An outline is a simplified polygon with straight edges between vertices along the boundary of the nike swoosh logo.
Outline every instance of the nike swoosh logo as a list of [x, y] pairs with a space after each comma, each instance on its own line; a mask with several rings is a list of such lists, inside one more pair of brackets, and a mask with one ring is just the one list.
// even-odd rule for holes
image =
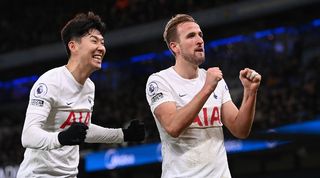
[[183, 97], [187, 95], [188, 94], [179, 94], [179, 97]]
[[74, 102], [66, 102], [67, 105], [70, 105]]

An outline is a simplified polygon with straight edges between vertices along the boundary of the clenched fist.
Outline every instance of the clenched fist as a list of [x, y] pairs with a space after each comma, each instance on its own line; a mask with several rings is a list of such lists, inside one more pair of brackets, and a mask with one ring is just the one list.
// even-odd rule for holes
[[61, 145], [78, 145], [84, 142], [84, 141], [86, 137], [86, 130], [88, 129], [88, 125], [87, 127], [84, 123], [73, 122], [68, 129], [61, 131], [58, 135], [58, 139]]
[[130, 124], [127, 129], [122, 129], [124, 136], [124, 141], [143, 141], [145, 137], [145, 128], [144, 123], [142, 123], [138, 120], [132, 120], [130, 123]]
[[207, 69], [207, 71], [205, 85], [209, 86], [212, 91], [214, 91], [218, 83], [223, 77], [222, 71], [218, 68], [220, 67], [214, 67]]
[[241, 70], [239, 74], [239, 79], [240, 79], [242, 84], [245, 89], [248, 89], [252, 91], [257, 91], [261, 81], [261, 75], [254, 70], [252, 69], [246, 68], [242, 70]]

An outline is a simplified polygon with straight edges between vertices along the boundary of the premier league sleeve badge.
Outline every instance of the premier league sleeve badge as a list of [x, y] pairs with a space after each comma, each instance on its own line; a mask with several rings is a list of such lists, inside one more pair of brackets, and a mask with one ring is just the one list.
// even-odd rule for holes
[[35, 88], [34, 92], [34, 96], [38, 98], [44, 97], [47, 93], [48, 89], [46, 85], [43, 83], [39, 83], [37, 87]]

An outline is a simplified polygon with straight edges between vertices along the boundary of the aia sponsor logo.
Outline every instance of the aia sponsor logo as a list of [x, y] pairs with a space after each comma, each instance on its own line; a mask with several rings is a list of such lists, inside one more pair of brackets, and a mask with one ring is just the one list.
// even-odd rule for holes
[[76, 122], [80, 122], [86, 124], [84, 125], [88, 125], [90, 121], [91, 116], [91, 112], [77, 112], [71, 111], [73, 112], [70, 112], [68, 117], [64, 123], [59, 127], [62, 129], [63, 129], [67, 126], [69, 126], [73, 123]]
[[199, 126], [207, 126], [222, 125], [220, 117], [219, 108], [215, 106], [216, 107], [210, 108], [202, 108], [202, 109], [194, 120], [193, 123], [195, 123]]

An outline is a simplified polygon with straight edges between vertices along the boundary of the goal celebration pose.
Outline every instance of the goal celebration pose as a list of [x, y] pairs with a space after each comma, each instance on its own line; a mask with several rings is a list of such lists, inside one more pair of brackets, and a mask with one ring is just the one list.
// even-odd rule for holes
[[167, 23], [164, 33], [164, 39], [175, 58], [175, 65], [159, 72], [152, 74], [148, 79], [146, 86], [146, 97], [158, 128], [162, 145], [162, 154], [163, 158], [162, 167], [162, 177], [165, 178], [227, 178], [231, 177], [228, 165], [226, 151], [224, 145], [224, 139], [222, 125], [226, 126], [235, 137], [241, 138], [245, 138], [249, 135], [254, 118], [257, 93], [261, 80], [261, 76], [254, 70], [247, 68], [240, 71], [239, 78], [244, 88], [242, 105], [238, 109], [232, 101], [226, 82], [223, 78], [222, 71], [217, 67], [211, 67], [206, 70], [198, 67], [205, 61], [205, 54], [203, 34], [199, 26], [191, 16], [184, 14], [178, 14]]
[[100, 69], [106, 50], [104, 43], [105, 24], [101, 21], [100, 17], [92, 12], [86, 14], [82, 13], [77, 15], [67, 23], [61, 31], [61, 36], [66, 48], [69, 59], [66, 65], [52, 69], [43, 74], [35, 83], [31, 90], [29, 102], [22, 134], [22, 145], [26, 148], [23, 161], [20, 166], [17, 176], [18, 178], [35, 177], [76, 177], [78, 172], [79, 156], [79, 144], [84, 142], [91, 143], [119, 143], [125, 141], [142, 141], [145, 136], [144, 125], [137, 120], [132, 121], [127, 129], [115, 128], [117, 129], [105, 128], [91, 123], [91, 119], [94, 103], [95, 86], [89, 77], [93, 72]]

